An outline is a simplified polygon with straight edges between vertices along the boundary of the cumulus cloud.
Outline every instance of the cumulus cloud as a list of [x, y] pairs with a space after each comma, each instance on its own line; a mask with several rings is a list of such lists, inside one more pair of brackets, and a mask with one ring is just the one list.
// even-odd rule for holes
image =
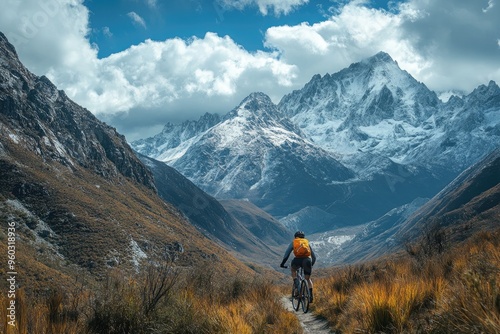
[[[496, 43], [500, 35], [500, 8], [491, 1], [443, 0], [438, 3], [421, 0], [414, 0], [402, 7], [402, 13], [413, 12], [422, 14], [416, 20], [404, 20], [401, 25], [404, 36], [430, 65], [419, 73], [419, 78], [434, 89], [439, 90], [446, 90], [450, 88], [469, 91], [478, 85], [486, 83], [492, 79], [500, 83], [500, 53]], [[489, 6], [487, 11], [482, 10], [485, 5]]]
[[146, 24], [144, 19], [136, 13], [134, 12], [130, 12], [126, 14], [131, 19], [133, 23], [144, 28], [146, 28]]
[[424, 0], [413, 0], [399, 4], [388, 11], [365, 7], [365, 1], [352, 1], [334, 12], [327, 20], [310, 25], [306, 24], [272, 27], [267, 30], [265, 37], [265, 45], [282, 53], [282, 60], [295, 65], [301, 70], [301, 76], [311, 76], [316, 73], [335, 72], [347, 66], [351, 63], [372, 55], [379, 51], [386, 51], [398, 62], [400, 66], [432, 89], [439, 91], [450, 90], [461, 90], [467, 92], [491, 79], [500, 81], [500, 56], [498, 46], [500, 8], [491, 1], [444, 0], [437, 2], [431, 2]]
[[373, 55], [382, 50], [390, 53], [394, 58], [406, 60], [417, 72], [420, 66], [424, 66], [411, 44], [405, 40], [399, 29], [403, 20], [401, 16], [389, 12], [371, 9], [354, 2], [343, 7], [339, 12], [332, 16], [328, 20], [310, 25], [305, 23], [294, 26], [281, 26], [269, 28], [266, 32], [265, 39], [265, 45], [270, 48], [278, 50], [282, 56], [282, 60], [298, 66], [303, 76], [311, 76], [318, 73], [323, 74], [327, 72], [332, 73], [350, 65], [351, 63]]
[[73, 68], [73, 77], [78, 77], [81, 68], [85, 71], [94, 70], [94, 64], [97, 57], [97, 50], [92, 47], [87, 38], [89, 32], [88, 23], [89, 11], [83, 4], [83, 0], [46, 0], [42, 1], [32, 0], [12, 1], [8, 6], [4, 6], [0, 12], [0, 29], [8, 38], [11, 43], [15, 46], [21, 60], [30, 70], [38, 75], [44, 75], [50, 72], [65, 71]]
[[309, 2], [309, 0], [217, 0], [219, 5], [220, 5], [224, 8], [231, 9], [233, 8], [238, 9], [242, 9], [249, 6], [258, 6], [259, 10], [262, 15], [268, 15], [270, 9], [274, 10], [273, 11], [274, 15], [278, 16], [282, 14], [286, 15], [296, 8]]
[[[96, 113], [110, 113], [130, 110], [139, 105], [143, 108], [161, 108], [177, 100], [188, 100], [192, 94], [202, 94], [206, 96], [233, 96], [239, 91], [251, 90], [257, 76], [262, 84], [268, 82], [268, 87], [275, 83], [285, 86], [289, 86], [294, 75], [295, 67], [280, 62], [269, 53], [259, 52], [253, 54], [249, 53], [238, 45], [229, 37], [220, 37], [213, 33], [207, 33], [202, 39], [194, 38], [188, 41], [177, 38], [159, 42], [148, 40], [136, 46], [98, 61], [92, 84], [87, 90], [80, 90], [80, 83], [75, 83], [74, 98], [86, 102]], [[67, 82], [67, 78], [61, 77], [56, 73], [52, 74], [56, 81]]]

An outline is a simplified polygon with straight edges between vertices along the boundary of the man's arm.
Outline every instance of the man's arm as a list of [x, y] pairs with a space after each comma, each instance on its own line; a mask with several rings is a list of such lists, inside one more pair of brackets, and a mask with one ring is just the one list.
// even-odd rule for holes
[[310, 245], [311, 255], [312, 263], [313, 267], [316, 261], [316, 256], [311, 246]]
[[280, 265], [280, 267], [284, 267], [284, 266], [288, 259], [293, 249], [293, 243], [294, 242], [290, 243], [290, 244], [285, 252], [283, 259]]

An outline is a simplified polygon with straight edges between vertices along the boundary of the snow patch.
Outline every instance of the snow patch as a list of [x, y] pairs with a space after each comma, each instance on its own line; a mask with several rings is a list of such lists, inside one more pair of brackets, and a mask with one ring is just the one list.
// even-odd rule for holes
[[18, 200], [11, 200], [9, 199], [5, 201], [7, 205], [16, 210], [23, 213], [27, 217], [34, 222], [33, 226], [30, 224], [27, 229], [31, 232], [35, 239], [35, 243], [41, 245], [45, 246], [52, 251], [55, 255], [61, 259], [64, 259], [64, 256], [58, 252], [56, 246], [51, 243], [44, 238], [53, 238], [57, 236], [55, 232], [51, 228], [48, 224], [34, 215]]
[[147, 258], [147, 256], [145, 252], [141, 249], [135, 240], [131, 239], [130, 244], [132, 260], [133, 263], [135, 268], [138, 269], [141, 260]]
[[15, 134], [10, 133], [9, 136], [9, 137], [14, 143], [19, 144], [19, 137]]

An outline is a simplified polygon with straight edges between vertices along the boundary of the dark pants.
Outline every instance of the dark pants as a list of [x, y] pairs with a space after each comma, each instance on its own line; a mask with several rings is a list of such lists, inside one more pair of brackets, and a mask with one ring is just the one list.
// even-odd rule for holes
[[304, 274], [309, 276], [312, 272], [312, 262], [311, 258], [307, 257], [308, 258], [297, 258], [297, 257], [293, 259], [290, 266], [296, 270], [301, 267], [304, 269]]

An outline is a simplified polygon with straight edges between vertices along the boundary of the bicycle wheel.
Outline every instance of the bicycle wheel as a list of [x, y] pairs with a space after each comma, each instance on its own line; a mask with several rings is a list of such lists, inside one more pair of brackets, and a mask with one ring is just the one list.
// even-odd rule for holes
[[309, 308], [310, 297], [310, 293], [307, 285], [305, 281], [302, 281], [301, 288], [301, 294], [300, 292], [301, 297], [302, 309], [304, 313], [307, 313]]
[[300, 304], [300, 300], [299, 289], [297, 288], [295, 284], [293, 284], [292, 293], [292, 305], [294, 310], [297, 311], [298, 311]]

